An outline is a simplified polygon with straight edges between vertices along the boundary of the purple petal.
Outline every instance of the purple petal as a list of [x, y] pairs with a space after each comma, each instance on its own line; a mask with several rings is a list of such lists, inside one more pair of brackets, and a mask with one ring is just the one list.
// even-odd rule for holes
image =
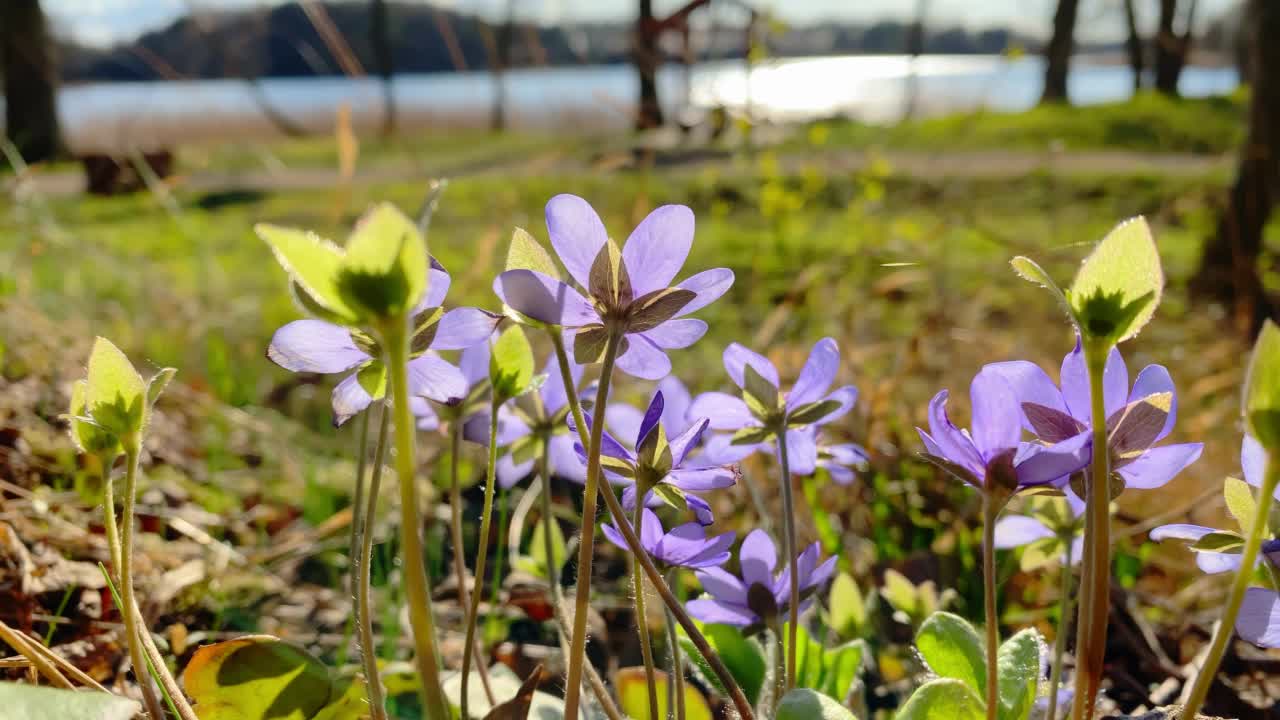
[[729, 487], [736, 483], [736, 475], [731, 469], [716, 468], [681, 469], [671, 471], [669, 475], [670, 483], [685, 491], [692, 492], [702, 492]]
[[442, 306], [451, 285], [450, 275], [432, 258], [428, 273], [429, 278], [427, 291], [413, 309], [412, 314], [417, 315], [428, 309]]
[[462, 351], [460, 358], [460, 368], [469, 389], [488, 379], [490, 368], [490, 342], [486, 340], [475, 344]]
[[817, 448], [814, 428], [810, 426], [805, 428], [796, 428], [788, 429], [785, 434], [785, 439], [789, 469], [792, 474], [805, 476], [811, 475], [816, 471], [817, 461]]
[[823, 449], [829, 454], [834, 462], [844, 466], [855, 466], [869, 461], [869, 456], [866, 450], [859, 445], [852, 443], [845, 443], [832, 445], [824, 445]]
[[743, 581], [724, 570], [719, 568], [710, 568], [696, 573], [699, 581], [705, 591], [720, 601], [741, 605], [745, 605], [747, 601], [747, 587]]
[[936, 446], [937, 450], [930, 449], [930, 453], [943, 458], [967, 468], [977, 477], [985, 475], [985, 463], [970, 438], [951, 423], [945, 409], [949, 394], [948, 390], [942, 390], [931, 400], [928, 411], [930, 430], [926, 444], [931, 440]]
[[704, 417], [700, 422], [691, 425], [680, 434], [669, 440], [673, 461], [673, 467], [679, 468], [683, 465], [688, 454], [700, 441], [703, 434], [709, 425], [709, 421]]
[[1104, 402], [1107, 417], [1123, 408], [1127, 401], [1129, 390], [1127, 367], [1117, 347], [1111, 349], [1104, 370], [1103, 380], [1104, 392]]
[[[711, 507], [704, 499], [697, 495], [688, 492], [685, 496], [685, 501], [689, 509], [694, 515], [697, 521], [702, 525], [711, 525], [714, 521], [714, 516]], [[651, 493], [651, 497], [655, 497], [655, 494]]]
[[1197, 566], [1204, 572], [1208, 574], [1217, 574], [1227, 572], [1234, 572], [1240, 568], [1242, 560], [1241, 554], [1235, 553], [1224, 553], [1205, 551], [1195, 551]]
[[342, 425], [351, 417], [367, 408], [372, 403], [372, 398], [358, 381], [358, 375], [353, 373], [340, 382], [333, 390], [331, 400], [333, 415], [333, 421], [336, 427]]
[[1038, 540], [1054, 536], [1053, 531], [1048, 528], [1036, 519], [1020, 515], [1009, 515], [1002, 518], [997, 522], [994, 532], [994, 547], [1000, 549], [1007, 549], [1026, 545]]
[[1156, 437], [1157, 442], [1165, 437], [1171, 432], [1176, 420], [1177, 400], [1176, 390], [1167, 369], [1159, 365], [1149, 365], [1140, 372], [1129, 396], [1130, 403], [1159, 393], [1169, 393], [1171, 397], [1169, 412], [1162, 430]]
[[607, 428], [616, 435], [620, 437], [639, 437], [641, 424], [645, 414], [629, 404], [621, 403], [613, 403], [608, 406], [605, 416]]
[[408, 380], [410, 394], [423, 396], [434, 401], [449, 404], [457, 403], [466, 397], [469, 388], [466, 379], [461, 370], [434, 354], [428, 353], [408, 361]]
[[567, 284], [538, 272], [529, 270], [511, 270], [501, 273], [494, 281], [493, 290], [505, 304], [529, 317], [542, 322], [569, 327], [576, 327], [600, 322], [600, 317], [591, 304], [577, 291]]
[[447, 311], [440, 319], [435, 336], [430, 347], [437, 350], [461, 350], [483, 343], [490, 337], [501, 320], [501, 316], [477, 308], [463, 307]]
[[548, 446], [548, 451], [551, 470], [553, 474], [579, 483], [585, 483], [586, 475], [586, 466], [574, 450], [575, 436], [561, 433], [552, 436]]
[[499, 458], [495, 470], [499, 486], [504, 489], [508, 489], [529, 475], [533, 468], [534, 463], [532, 459], [520, 464], [515, 464], [512, 454], [507, 454]]
[[682, 349], [691, 346], [704, 336], [708, 328], [707, 324], [702, 320], [690, 318], [678, 318], [664, 322], [656, 327], [641, 334], [657, 346], [664, 349]]
[[780, 386], [779, 376], [776, 369], [768, 359], [735, 342], [730, 344], [723, 353], [723, 359], [727, 372], [738, 387], [744, 387], [744, 367], [749, 364], [764, 378], [770, 382], [775, 388]]
[[609, 542], [625, 552], [630, 552], [630, 548], [621, 532], [612, 525], [605, 522], [602, 526], [602, 531], [605, 537]]
[[839, 485], [846, 486], [851, 484], [856, 478], [856, 473], [851, 469], [845, 466], [835, 463], [819, 461], [819, 466], [825, 469], [833, 481]]
[[636, 297], [661, 289], [667, 288], [686, 260], [693, 240], [695, 224], [694, 214], [688, 207], [681, 205], [664, 205], [649, 213], [633, 231], [622, 249], [622, 260], [627, 271]]
[[587, 201], [580, 197], [568, 194], [561, 194], [552, 198], [545, 207], [545, 220], [552, 245], [571, 276], [584, 288], [589, 286], [590, 269], [601, 248], [606, 244], [608, 236], [605, 226], [596, 212]]
[[[1044, 370], [1036, 364], [1025, 361], [1010, 361], [990, 364], [984, 367], [1004, 377], [1012, 389], [1020, 407], [1024, 403], [1032, 403], [1044, 406], [1063, 413], [1068, 413], [1062, 394]], [[1024, 428], [1034, 432], [1035, 428], [1023, 416]]]
[[659, 382], [655, 391], [663, 393], [665, 406], [662, 421], [669, 434], [680, 434], [689, 426], [692, 419], [688, 413], [692, 399], [688, 390], [678, 377], [670, 375]]
[[[1242, 442], [1241, 453], [1241, 462], [1245, 481], [1250, 485], [1261, 488], [1265, 476], [1267, 460], [1267, 453], [1261, 444], [1251, 436], [1245, 435]], [[1280, 489], [1277, 489], [1277, 497], [1280, 497]]]
[[728, 560], [730, 556], [728, 551], [735, 537], [735, 533], [725, 533], [708, 539], [705, 535], [705, 529], [698, 523], [692, 522], [675, 527], [660, 540], [658, 551], [654, 554], [659, 556], [668, 564], [689, 567], [713, 567], [721, 565]]
[[664, 407], [664, 401], [662, 393], [659, 391], [654, 394], [646, 411], [641, 421], [635, 440], [635, 446], [638, 448], [648, 435], [658, 424], [662, 415]]
[[696, 296], [677, 313], [677, 317], [682, 317], [693, 313], [720, 298], [732, 285], [734, 281], [734, 273], [726, 268], [716, 268], [698, 273], [679, 283], [676, 287], [694, 292]]
[[1000, 374], [984, 369], [975, 376], [970, 386], [971, 404], [971, 432], [973, 443], [987, 460], [1005, 450], [1017, 447], [1021, 436], [1021, 409], [1010, 385]]
[[1235, 628], [1240, 637], [1258, 646], [1270, 648], [1280, 647], [1280, 595], [1270, 590], [1254, 587], [1247, 590], [1236, 621]]
[[1149, 536], [1152, 541], [1158, 542], [1168, 539], [1174, 539], [1192, 542], [1198, 541], [1206, 535], [1217, 532], [1214, 528], [1191, 524], [1169, 524], [1156, 527], [1150, 531]]
[[745, 606], [729, 604], [707, 599], [696, 599], [686, 603], [686, 608], [690, 615], [704, 623], [728, 625], [738, 627], [748, 627], [759, 620], [758, 616]]
[[827, 391], [833, 382], [840, 365], [840, 355], [838, 346], [835, 340], [829, 337], [821, 340], [814, 346], [796, 381], [786, 399], [786, 408], [790, 410], [802, 405], [818, 401]]
[[629, 343], [628, 349], [617, 359], [616, 364], [619, 369], [634, 377], [649, 380], [660, 380], [669, 374], [671, 370], [670, 360], [663, 350], [659, 348], [641, 334], [633, 334], [627, 336]]
[[1047, 484], [1069, 475], [1085, 467], [1090, 459], [1091, 431], [1084, 431], [1074, 437], [1050, 446], [1035, 445], [1028, 443], [1021, 444], [1015, 460], [1017, 478], [1020, 486], [1031, 486]]
[[1203, 449], [1203, 443], [1186, 443], [1150, 448], [1136, 459], [1121, 467], [1116, 471], [1125, 479], [1127, 488], [1149, 489], [1160, 487], [1168, 483], [1173, 477], [1199, 458]]
[[304, 319], [288, 323], [275, 332], [267, 351], [268, 358], [283, 368], [295, 372], [308, 372], [329, 374], [346, 371], [369, 360], [370, 356], [356, 347], [347, 329], [331, 323], [313, 319]]
[[650, 551], [657, 546], [664, 534], [664, 530], [659, 519], [655, 513], [645, 508], [642, 512], [640, 536], [642, 546]]
[[856, 403], [859, 394], [856, 387], [849, 385], [837, 389], [821, 399], [825, 401], [834, 401], [838, 404], [831, 412], [813, 421], [810, 425], [816, 427], [829, 423], [842, 417], [850, 411]]
[[[568, 401], [568, 397], [557, 357], [553, 353], [544, 366], [543, 373], [548, 377], [540, 389], [540, 393], [544, 407], [547, 413], [553, 415], [565, 407]], [[571, 379], [575, 386], [580, 383], [583, 372], [583, 367], [575, 362], [571, 355], [567, 358]]]
[[707, 392], [696, 397], [689, 406], [687, 415], [692, 417], [707, 418], [710, 422], [710, 428], [717, 430], [735, 430], [759, 424], [744, 401], [740, 398], [721, 392]]
[[432, 431], [438, 429], [440, 424], [438, 415], [427, 401], [419, 397], [410, 397], [410, 409], [416, 420], [416, 426], [419, 430], [428, 431]]
[[1091, 425], [1091, 412], [1088, 373], [1080, 339], [1078, 335], [1075, 347], [1063, 360], [1060, 373], [1060, 381], [1063, 400], [1070, 414], [1076, 419], [1086, 425]]
[[771, 587], [774, 579], [773, 575], [777, 559], [776, 547], [766, 531], [762, 529], [755, 529], [745, 538], [739, 550], [739, 562], [743, 582], [747, 588], [754, 584], [760, 584], [766, 587]]
[[698, 461], [713, 464], [725, 465], [737, 462], [756, 452], [767, 450], [770, 446], [764, 443], [736, 445], [732, 443], [732, 436], [728, 434], [714, 435], [708, 439]]

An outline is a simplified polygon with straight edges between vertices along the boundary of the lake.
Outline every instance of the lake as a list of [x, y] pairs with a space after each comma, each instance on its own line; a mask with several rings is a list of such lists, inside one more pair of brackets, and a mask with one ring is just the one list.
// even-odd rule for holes
[[[741, 61], [707, 62], [691, 69], [666, 65], [659, 74], [660, 95], [669, 113], [694, 121], [709, 108], [723, 107], [770, 121], [793, 121], [845, 115], [876, 123], [900, 119], [910, 104], [917, 115], [980, 109], [1015, 111], [1034, 106], [1041, 92], [1043, 61], [1040, 57], [964, 56], [929, 55], [913, 59], [908, 56], [838, 56], [768, 60], [748, 71]], [[267, 138], [280, 134], [272, 113], [311, 133], [330, 133], [338, 107], [349, 104], [356, 129], [366, 131], [381, 127], [384, 104], [382, 83], [370, 78], [319, 77], [313, 78], [267, 78], [254, 83], [237, 80], [215, 80], [88, 84], [60, 89], [60, 112], [66, 141], [75, 152], [144, 149], [218, 140]], [[502, 76], [513, 128], [544, 130], [563, 128], [604, 130], [628, 128], [637, 82], [630, 65], [518, 69]], [[497, 89], [493, 76], [486, 72], [397, 75], [391, 84], [398, 126], [403, 129], [441, 129], [485, 123]], [[1103, 63], [1082, 56], [1073, 64], [1069, 89], [1072, 102], [1083, 105], [1124, 99], [1132, 93], [1132, 74], [1127, 66]], [[1239, 82], [1234, 67], [1192, 67], [1182, 72], [1180, 92], [1189, 97], [1230, 93]]]

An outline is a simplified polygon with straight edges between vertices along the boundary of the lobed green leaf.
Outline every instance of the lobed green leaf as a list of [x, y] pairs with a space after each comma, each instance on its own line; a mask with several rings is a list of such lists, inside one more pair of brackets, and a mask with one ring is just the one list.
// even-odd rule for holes
[[959, 616], [945, 612], [936, 612], [927, 618], [920, 628], [916, 636], [917, 649], [930, 670], [940, 677], [962, 681], [981, 697], [985, 694], [986, 682], [985, 659], [982, 640], [973, 626]]
[[1035, 628], [1027, 628], [1017, 633], [1002, 644], [998, 652], [998, 692], [999, 704], [998, 713], [1000, 720], [1026, 720], [1036, 700], [1041, 666], [1042, 640]]
[[947, 678], [929, 681], [916, 690], [895, 716], [895, 720], [983, 720], [985, 716], [985, 705], [980, 696], [967, 684], [959, 680]]
[[854, 714], [836, 700], [824, 694], [808, 688], [796, 688], [784, 695], [776, 711], [775, 720], [858, 720]]

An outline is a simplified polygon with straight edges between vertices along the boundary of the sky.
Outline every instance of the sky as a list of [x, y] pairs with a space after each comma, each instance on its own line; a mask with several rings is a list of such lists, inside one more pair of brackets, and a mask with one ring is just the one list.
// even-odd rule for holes
[[[962, 25], [971, 29], [1000, 26], [1039, 36], [1047, 35], [1056, 0], [747, 0], [754, 6], [768, 9], [789, 23], [802, 24], [828, 20], [871, 22], [884, 19], [910, 20], [920, 1], [928, 5], [927, 24], [949, 26]], [[284, 0], [42, 0], [57, 32], [89, 44], [108, 45], [166, 25], [193, 8], [202, 9], [264, 7]], [[634, 0], [516, 0], [518, 15], [545, 23], [625, 20], [633, 15], [636, 4]], [[1124, 36], [1119, 0], [1082, 0], [1078, 25], [1079, 38], [1090, 40], [1118, 40]], [[438, 0], [434, 3], [464, 12], [475, 12], [501, 18], [509, 0]], [[1240, 0], [1199, 0], [1197, 11], [1200, 20], [1217, 16]], [[1144, 26], [1155, 22], [1156, 0], [1135, 0]], [[654, 0], [658, 14], [681, 7], [687, 0]], [[428, 0], [406, 0], [424, 3]]]

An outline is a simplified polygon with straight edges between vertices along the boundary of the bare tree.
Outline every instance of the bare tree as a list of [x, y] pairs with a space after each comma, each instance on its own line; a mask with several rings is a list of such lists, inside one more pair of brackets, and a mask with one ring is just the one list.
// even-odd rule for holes
[[660, 127], [664, 122], [663, 113], [658, 97], [656, 76], [661, 57], [659, 43], [662, 26], [654, 16], [652, 0], [639, 0], [639, 4], [635, 35], [634, 62], [637, 70], [639, 82], [639, 105], [636, 120], [636, 129], [642, 130]]
[[1133, 0], [1123, 0], [1125, 14], [1127, 34], [1125, 47], [1133, 75], [1133, 85], [1135, 93], [1142, 88], [1144, 80], [1143, 75], [1145, 68], [1143, 42], [1137, 26], [1136, 14]]
[[1041, 102], [1064, 102], [1068, 99], [1067, 82], [1070, 61], [1074, 46], [1074, 32], [1078, 10], [1079, 0], [1058, 0], [1057, 8], [1054, 16], [1052, 36], [1046, 50], [1046, 62], [1045, 79]]
[[1238, 330], [1253, 331], [1270, 314], [1271, 308], [1263, 289], [1257, 265], [1263, 244], [1263, 231], [1280, 191], [1280, 41], [1280, 3], [1273, 0], [1250, 0], [1247, 10], [1247, 27], [1252, 88], [1247, 139], [1241, 150], [1236, 180], [1228, 196], [1228, 202], [1220, 217], [1216, 234], [1206, 245], [1191, 288], [1198, 294], [1230, 304]]
[[371, 0], [370, 8], [369, 39], [373, 53], [375, 72], [381, 77], [383, 92], [383, 117], [382, 134], [388, 136], [394, 133], [396, 122], [396, 109], [392, 81], [394, 70], [394, 54], [389, 32], [389, 24], [388, 9], [385, 0]]
[[3, 88], [6, 105], [5, 119], [7, 134], [27, 163], [52, 159], [61, 149], [56, 104], [57, 70], [54, 52], [45, 17], [38, 0], [1, 0], [0, 5], [0, 71], [3, 75]]
[[1155, 59], [1154, 64], [1155, 86], [1160, 92], [1174, 96], [1178, 95], [1178, 83], [1181, 72], [1186, 63], [1190, 51], [1197, 0], [1189, 0], [1185, 5], [1186, 9], [1183, 31], [1179, 34], [1175, 29], [1179, 4], [1177, 0], [1160, 0], [1160, 14], [1157, 34], [1155, 40]]

